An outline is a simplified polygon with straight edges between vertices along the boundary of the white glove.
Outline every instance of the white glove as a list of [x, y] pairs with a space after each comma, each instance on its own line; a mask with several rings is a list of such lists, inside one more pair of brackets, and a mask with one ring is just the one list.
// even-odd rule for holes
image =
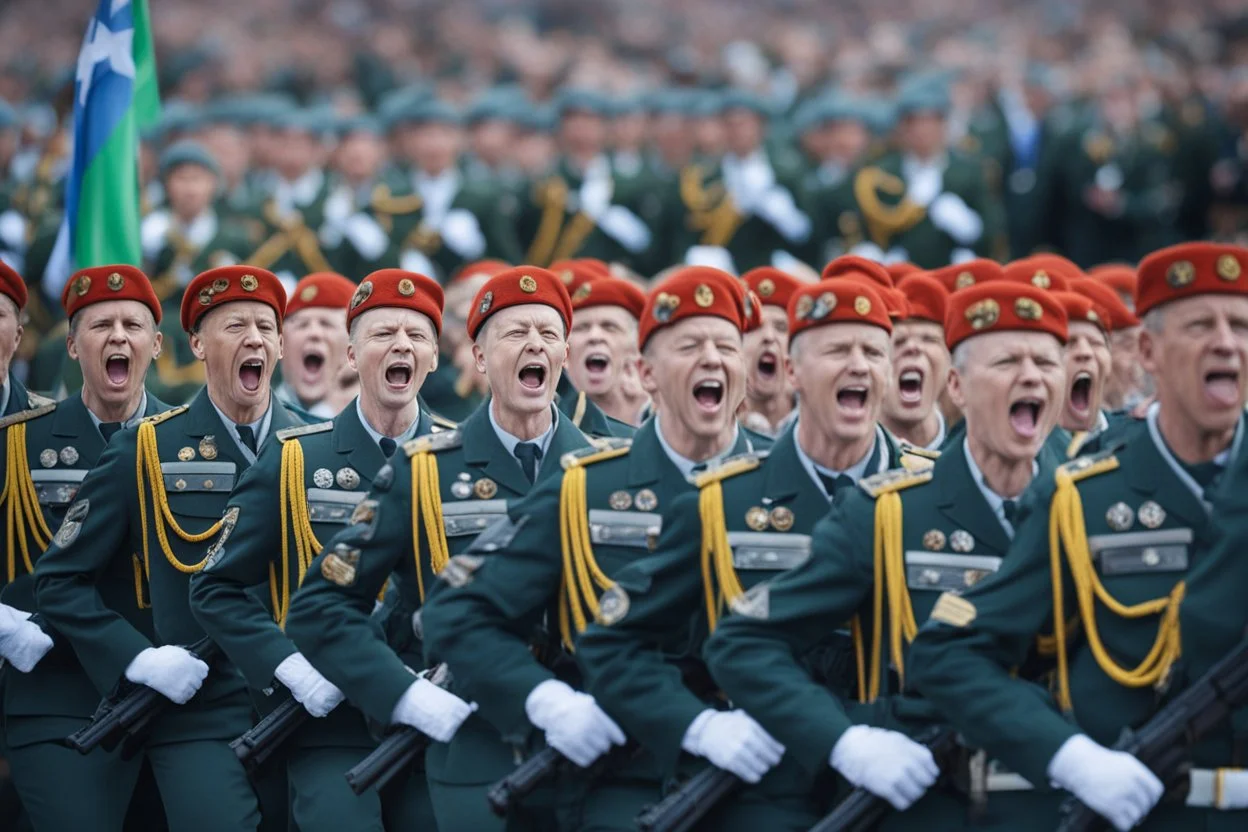
[[464, 260], [475, 260], [482, 256], [486, 247], [486, 242], [477, 218], [470, 212], [464, 209], [454, 209], [449, 211], [438, 229], [444, 243]]
[[621, 206], [610, 206], [601, 216], [596, 218], [596, 223], [601, 230], [631, 252], [638, 253], [649, 247], [651, 240], [650, 228], [630, 210]]
[[694, 719], [682, 740], [682, 748], [692, 754], [703, 757], [719, 768], [729, 771], [748, 783], [757, 783], [765, 773], [778, 763], [786, 748], [768, 734], [755, 720], [742, 710], [720, 711], [708, 709]]
[[923, 167], [908, 176], [906, 181], [907, 185], [906, 198], [913, 202], [926, 208], [941, 192], [943, 185], [943, 172], [934, 167]]
[[706, 266], [719, 269], [735, 275], [736, 267], [730, 252], [725, 248], [720, 246], [700, 245], [693, 245], [687, 251], [685, 257], [685, 265]]
[[578, 193], [578, 197], [580, 210], [591, 218], [597, 221], [604, 215], [610, 206], [613, 193], [613, 182], [609, 176], [596, 176], [585, 179]]
[[930, 205], [928, 212], [933, 224], [963, 246], [969, 245], [977, 241], [983, 234], [983, 222], [980, 216], [968, 206], [958, 195], [946, 192], [937, 197]]
[[829, 764], [855, 786], [861, 787], [886, 800], [898, 811], [905, 811], [937, 781], [939, 769], [928, 748], [898, 732], [862, 725], [854, 725], [844, 732], [832, 750]]
[[624, 745], [625, 736], [622, 730], [597, 704], [592, 696], [575, 690], [562, 681], [551, 679], [538, 684], [526, 698], [525, 711], [531, 723], [544, 731], [547, 744], [582, 768], [587, 767], [614, 745]]
[[30, 672], [54, 644], [52, 638], [37, 625], [28, 620], [31, 614], [7, 605], [0, 604], [0, 655], [22, 673]]
[[770, 224], [791, 243], [804, 243], [810, 236], [811, 222], [807, 215], [799, 210], [791, 193], [785, 188], [777, 186], [768, 190], [759, 198], [754, 207], [755, 214]]
[[743, 163], [731, 195], [739, 210], [747, 214], [753, 212], [762, 198], [775, 184], [774, 172], [770, 164], [764, 157], [754, 157]]
[[1053, 784], [1069, 791], [1081, 801], [1111, 822], [1121, 832], [1125, 832], [1139, 823], [1152, 809], [1164, 793], [1164, 785], [1147, 767], [1131, 754], [1105, 748], [1081, 733], [1067, 740], [1050, 761], [1047, 772]]
[[207, 664], [182, 647], [170, 645], [146, 648], [131, 661], [124, 674], [127, 680], [150, 687], [180, 706], [190, 700], [201, 687], [210, 670]]
[[468, 703], [424, 678], [418, 678], [405, 692], [395, 707], [391, 718], [393, 723], [402, 723], [414, 727], [436, 741], [445, 743], [450, 741], [460, 726], [477, 708], [476, 703]]
[[386, 233], [372, 217], [363, 213], [356, 213], [343, 222], [343, 232], [346, 239], [350, 241], [360, 255], [367, 260], [377, 260], [381, 258], [389, 244], [389, 239]]
[[318, 672], [301, 653], [296, 652], [284, 659], [277, 667], [274, 674], [278, 681], [291, 691], [293, 698], [304, 706], [305, 710], [313, 717], [320, 718], [329, 714], [344, 698], [342, 692]]

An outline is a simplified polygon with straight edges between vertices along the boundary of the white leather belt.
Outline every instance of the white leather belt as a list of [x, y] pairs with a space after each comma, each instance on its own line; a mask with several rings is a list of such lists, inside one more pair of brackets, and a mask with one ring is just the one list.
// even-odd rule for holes
[[1248, 770], [1228, 768], [1217, 769], [1192, 769], [1190, 773], [1190, 783], [1186, 803], [1188, 807], [1209, 808], [1220, 810], [1235, 810], [1248, 809]]

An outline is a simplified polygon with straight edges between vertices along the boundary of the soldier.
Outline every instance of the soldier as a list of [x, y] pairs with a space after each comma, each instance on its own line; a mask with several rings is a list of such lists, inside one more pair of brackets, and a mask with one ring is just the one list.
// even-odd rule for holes
[[[573, 321], [569, 339], [569, 363], [565, 373], [574, 387], [607, 417], [627, 425], [636, 419], [643, 403], [627, 397], [623, 381], [630, 365], [636, 364], [638, 323], [644, 307], [646, 295], [639, 287], [627, 280], [606, 274], [599, 276], [574, 267], [574, 272], [581, 271], [568, 286], [573, 307]], [[615, 431], [620, 426], [611, 424], [613, 435], [624, 435]], [[577, 426], [586, 425], [582, 418]]]
[[0, 371], [4, 375], [0, 383], [0, 417], [5, 417], [30, 408], [29, 395], [23, 385], [12, 373], [12, 360], [23, 337], [22, 316], [28, 296], [25, 282], [21, 275], [0, 259]]
[[[382, 725], [413, 725], [438, 742], [428, 750], [426, 763], [430, 796], [440, 829], [479, 829], [500, 827], [486, 807], [483, 788], [511, 767], [514, 753], [481, 720], [469, 718], [472, 709], [467, 702], [408, 671], [421, 667], [422, 604], [437, 575], [490, 522], [505, 515], [508, 501], [522, 497], [535, 485], [557, 477], [561, 455], [588, 446], [588, 440], [554, 409], [555, 381], [566, 360], [570, 301], [559, 278], [544, 269], [523, 266], [498, 273], [478, 291], [468, 322], [477, 371], [488, 376], [492, 395], [459, 429], [410, 442], [391, 460], [393, 475], [377, 482], [356, 516], [358, 522], [332, 540], [309, 569], [288, 613], [286, 631], [306, 659], [370, 719]], [[393, 572], [399, 597], [391, 621], [401, 622], [407, 632], [380, 639], [370, 618], [377, 596]]]
[[[945, 331], [953, 356], [949, 391], [965, 412], [966, 438], [944, 451], [929, 471], [893, 471], [865, 478], [837, 500], [831, 514], [814, 526], [810, 556], [797, 567], [737, 598], [736, 613], [724, 619], [707, 644], [706, 657], [712, 674], [731, 701], [755, 715], [803, 769], [815, 773], [831, 766], [853, 785], [863, 787], [903, 810], [915, 803], [937, 779], [929, 750], [908, 738], [940, 720], [928, 703], [906, 693], [911, 664], [908, 643], [944, 588], [941, 604], [999, 567], [1014, 530], [1016, 502], [1037, 472], [1057, 462], [1042, 455], [1044, 439], [1060, 411], [1063, 373], [1060, 346], [1067, 327], [1063, 309], [1040, 289], [999, 279], [954, 293], [949, 300]], [[852, 622], [859, 672], [855, 703], [818, 683], [800, 659], [846, 621]], [[900, 820], [905, 828], [959, 828], [965, 823], [966, 799], [939, 787]], [[1011, 781], [991, 778], [972, 784], [986, 825], [1012, 829], [1030, 817], [999, 791]], [[1054, 804], [1036, 828], [1053, 829]]]
[[814, 148], [813, 169], [804, 181], [805, 199], [813, 224], [810, 245], [807, 250], [809, 260], [815, 263], [826, 262], [847, 252], [863, 240], [863, 229], [856, 213], [852, 186], [854, 174], [867, 155], [871, 137], [864, 105], [843, 95], [834, 94], [809, 102], [804, 135]]
[[[283, 632], [290, 599], [322, 545], [344, 528], [372, 485], [377, 472], [402, 442], [436, 430], [428, 414], [420, 412], [416, 396], [426, 376], [437, 363], [443, 292], [433, 279], [393, 269], [372, 273], [342, 303], [341, 329], [352, 332], [347, 355], [361, 377], [361, 394], [332, 421], [280, 431], [235, 488], [225, 512], [237, 515], [232, 540], [191, 583], [191, 603], [197, 619], [237, 664], [249, 682], [261, 713], [272, 709], [274, 700], [254, 693], [271, 690], [275, 678], [318, 720], [288, 740], [286, 762], [292, 788], [292, 816], [301, 831], [379, 828], [409, 828], [432, 827], [424, 779], [387, 794], [396, 798], [384, 807], [376, 791], [356, 797], [341, 776], [374, 745], [358, 709], [338, 706], [343, 694], [311, 665]], [[320, 285], [312, 304], [338, 295], [324, 281], [314, 284], [309, 276], [300, 285]], [[249, 589], [268, 582], [270, 592], [260, 597]], [[294, 306], [300, 300], [299, 289], [287, 310]]]
[[[1111, 435], [1100, 451], [1064, 464], [1054, 476], [1044, 476], [1025, 508], [1014, 544], [998, 576], [960, 597], [943, 595], [911, 649], [911, 680], [971, 742], [982, 745], [1033, 784], [1051, 782], [1066, 789], [1123, 831], [1139, 823], [1162, 795], [1164, 785], [1136, 758], [1104, 747], [1152, 716], [1179, 646], [1178, 613], [1187, 569], [1203, 560], [1214, 540], [1209, 499], [1224, 466], [1237, 452], [1243, 429], [1248, 339], [1248, 299], [1244, 298], [1248, 251], [1230, 246], [1187, 244], [1157, 251], [1141, 262], [1136, 307], [1144, 321], [1140, 360], [1157, 380], [1157, 400], [1142, 419]], [[1056, 661], [1055, 706], [1010, 675], [1038, 632], [1053, 627]], [[1219, 827], [1217, 794], [1192, 789], [1186, 806], [1170, 803], [1158, 809], [1145, 829]], [[1226, 746], [1194, 760], [1196, 766], [1230, 766], [1229, 735]], [[1243, 826], [1243, 817], [1225, 816], [1226, 829]], [[1072, 592], [1080, 601], [1072, 616], [1065, 600]]]
[[335, 191], [345, 194], [353, 213], [367, 208], [381, 177], [382, 165], [386, 157], [386, 148], [380, 125], [372, 117], [362, 116], [339, 122], [336, 126], [338, 142], [332, 154], [332, 168], [340, 179]]
[[1106, 430], [1109, 426], [1108, 418], [1102, 407], [1105, 387], [1110, 373], [1111, 351], [1109, 338], [1110, 312], [1086, 295], [1073, 291], [1052, 293], [1066, 311], [1068, 322], [1068, 338], [1064, 352], [1066, 375], [1066, 395], [1058, 425], [1071, 436], [1066, 456], [1074, 457], [1086, 436]]
[[[4, 687], [4, 744], [24, 806], [37, 829], [121, 828], [143, 759], [122, 760], [118, 754], [97, 749], [86, 757], [66, 747], [63, 739], [89, 719], [100, 698], [65, 639], [55, 641], [43, 627], [26, 619], [35, 609], [33, 571], [83, 481], [114, 433], [168, 407], [144, 389], [145, 372], [162, 345], [158, 325], [162, 309], [145, 274], [128, 265], [107, 265], [78, 271], [65, 285], [61, 302], [69, 321], [69, 356], [81, 364], [84, 383], [80, 395], [20, 412], [2, 420], [9, 450], [19, 448], [21, 456], [8, 459], [8, 484], [0, 499], [6, 507], [9, 554], [0, 614], [7, 626], [0, 627], [0, 653], [18, 672], [7, 675]], [[144, 598], [131, 595], [126, 602], [144, 617]], [[73, 789], [75, 800], [65, 800], [65, 787]]]
[[242, 677], [224, 660], [211, 668], [184, 647], [205, 636], [189, 608], [189, 580], [225, 544], [238, 518], [222, 513], [237, 477], [253, 463], [269, 436], [299, 423], [271, 394], [269, 379], [280, 353], [280, 323], [286, 296], [276, 275], [247, 265], [207, 270], [191, 282], [183, 299], [181, 321], [197, 357], [205, 363], [207, 387], [191, 402], [117, 433], [81, 487], [34, 575], [39, 612], [73, 648], [99, 695], [108, 695], [122, 680], [152, 688], [181, 707], [158, 716], [143, 749], [152, 766], [171, 829], [254, 829], [260, 820], [255, 795], [228, 742], [251, 726], [251, 706]]
[[1138, 345], [1140, 328], [1140, 321], [1127, 305], [1123, 303], [1118, 293], [1105, 283], [1095, 279], [1082, 279], [1071, 282], [1071, 289], [1084, 295], [1108, 312], [1111, 367], [1104, 386], [1103, 399], [1105, 409], [1109, 411], [1122, 411], [1138, 402], [1144, 382], [1144, 373], [1140, 366]]
[[748, 409], [742, 419], [753, 428], [771, 436], [779, 435], [791, 422], [795, 409], [793, 392], [787, 379], [788, 333], [789, 324], [787, 307], [793, 293], [803, 284], [794, 277], [771, 266], [754, 268], [742, 276], [743, 281], [759, 297], [762, 326], [744, 336], [746, 375], [746, 389], [745, 402]]
[[[655, 414], [630, 442], [614, 440], [600, 452], [594, 449], [563, 459], [564, 473], [510, 509], [509, 516], [460, 559], [463, 568], [438, 584], [424, 613], [427, 656], [447, 661], [461, 693], [480, 704], [481, 715], [508, 744], [533, 752], [543, 740], [582, 768], [625, 738], [616, 725], [579, 687], [578, 675], [568, 659], [581, 631], [599, 609], [598, 594], [626, 564], [650, 553], [661, 524], [660, 513], [691, 488], [690, 475], [717, 460], [752, 449], [733, 416], [745, 390], [741, 334], [745, 312], [737, 280], [705, 266], [679, 269], [651, 290], [639, 324], [640, 376], [655, 403]], [[584, 828], [626, 829], [642, 804], [659, 796], [662, 774], [654, 757], [645, 755], [605, 775], [578, 809]], [[579, 803], [588, 782], [575, 777], [555, 801]], [[545, 612], [547, 624], [540, 649], [530, 652], [534, 629]], [[495, 776], [505, 775], [513, 763], [500, 756]], [[451, 747], [466, 741], [467, 724]], [[561, 539], [562, 552], [550, 542]]]
[[923, 273], [907, 275], [899, 287], [906, 300], [906, 315], [895, 323], [892, 332], [893, 383], [886, 394], [880, 422], [897, 438], [919, 448], [938, 451], [947, 437], [947, 423], [938, 405], [945, 390], [950, 361], [944, 333], [944, 324], [947, 294], [939, 281]]
[[[283, 324], [281, 369], [283, 381], [273, 390], [279, 402], [318, 418], [333, 418], [352, 397], [343, 395], [345, 377], [349, 380], [353, 374], [348, 364], [348, 306], [357, 286], [342, 275], [334, 273], [314, 273], [302, 279], [296, 286], [287, 305]], [[346, 389], [356, 385], [353, 381]]]

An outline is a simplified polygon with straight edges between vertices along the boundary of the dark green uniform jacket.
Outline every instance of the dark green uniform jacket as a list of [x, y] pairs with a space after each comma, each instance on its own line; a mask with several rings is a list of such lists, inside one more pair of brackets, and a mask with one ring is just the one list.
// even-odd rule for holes
[[568, 417], [577, 428], [590, 437], [632, 437], [636, 432], [636, 428], [609, 416], [583, 392], [576, 389], [565, 370], [561, 375], [557, 388], [556, 405], [562, 413]]

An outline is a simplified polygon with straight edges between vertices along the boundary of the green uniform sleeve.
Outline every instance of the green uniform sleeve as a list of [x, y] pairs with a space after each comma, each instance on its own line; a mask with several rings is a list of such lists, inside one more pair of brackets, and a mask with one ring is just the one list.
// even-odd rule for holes
[[[131, 501], [138, 497], [135, 475], [136, 430], [130, 428], [113, 437], [96, 466], [83, 481], [74, 504], [67, 514], [85, 510], [75, 535], [58, 533], [64, 544], [54, 540], [36, 564], [35, 579], [39, 612], [69, 642], [96, 689], [105, 696], [118, 684], [131, 661], [143, 650], [154, 645], [123, 614], [105, 605], [98, 586], [117, 558], [131, 559], [131, 551], [141, 552], [142, 541], [130, 536]], [[63, 524], [62, 531], [69, 532], [69, 526]], [[163, 557], [158, 550], [151, 557]]]
[[[268, 596], [248, 589], [268, 583], [270, 562], [280, 568], [281, 528], [275, 517], [274, 502], [279, 493], [282, 443], [268, 443], [255, 463], [243, 474], [231, 496], [227, 509], [239, 511], [237, 523], [214, 563], [192, 577], [190, 585], [191, 606], [196, 618], [209, 636], [225, 651], [256, 690], [270, 687], [277, 666], [295, 651], [294, 645], [273, 619], [272, 612], [260, 598]], [[290, 540], [290, 557], [295, 558], [294, 542]]]

